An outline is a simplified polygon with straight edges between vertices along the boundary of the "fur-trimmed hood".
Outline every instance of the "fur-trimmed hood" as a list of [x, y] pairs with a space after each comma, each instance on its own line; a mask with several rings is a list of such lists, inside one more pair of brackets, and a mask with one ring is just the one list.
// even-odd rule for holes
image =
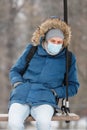
[[62, 31], [64, 34], [64, 45], [65, 47], [69, 45], [71, 40], [71, 30], [69, 26], [63, 21], [57, 18], [56, 19], [54, 18], [50, 18], [46, 20], [34, 31], [36, 32], [34, 32], [32, 37], [31, 41], [32, 39], [32, 44], [37, 45], [41, 44], [40, 43], [40, 41], [41, 37], [45, 37], [45, 35], [49, 30], [55, 28], [53, 29], [57, 28], [61, 30], [62, 30]]

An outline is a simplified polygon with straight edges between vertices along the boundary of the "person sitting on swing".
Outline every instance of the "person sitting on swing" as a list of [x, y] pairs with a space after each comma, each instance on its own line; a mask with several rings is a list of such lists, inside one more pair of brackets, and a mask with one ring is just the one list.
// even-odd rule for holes
[[[18, 59], [17, 62], [11, 67], [9, 75], [11, 84], [13, 87], [12, 91], [11, 91], [9, 103], [8, 122], [9, 130], [24, 130], [24, 121], [30, 114], [36, 121], [37, 130], [50, 130], [51, 126], [51, 122], [52, 116], [53, 116], [55, 111], [58, 107], [58, 105], [56, 101], [55, 94], [56, 94], [59, 99], [61, 98], [65, 98], [66, 96], [66, 85], [63, 84], [64, 78], [64, 76], [66, 72], [66, 47], [70, 44], [71, 36], [71, 30], [69, 26], [62, 20], [58, 18], [48, 18], [37, 28], [33, 34], [32, 38], [32, 42], [28, 44], [22, 54]], [[78, 75], [77, 71], [76, 58], [74, 54], [72, 54], [72, 57], [71, 64], [68, 76], [68, 93], [69, 97], [76, 95], [78, 91], [79, 86]], [[37, 46], [37, 49], [30, 62], [28, 66], [25, 71], [26, 62], [26, 58], [32, 46]], [[25, 70], [24, 72], [22, 71]]]

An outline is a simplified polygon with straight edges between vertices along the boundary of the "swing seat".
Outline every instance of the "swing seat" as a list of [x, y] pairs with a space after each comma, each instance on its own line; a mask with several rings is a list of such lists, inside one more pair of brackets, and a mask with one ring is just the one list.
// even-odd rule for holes
[[[52, 121], [76, 121], [80, 119], [79, 115], [78, 115], [74, 113], [69, 113], [68, 115], [60, 113], [56, 113], [52, 118]], [[31, 117], [33, 116], [29, 116], [26, 120], [27, 121], [36, 121]]]
[[[69, 113], [68, 115], [60, 113], [56, 113], [52, 118], [52, 121], [76, 121], [80, 119], [79, 115], [78, 115], [74, 113]], [[8, 121], [8, 114], [0, 114], [0, 121]], [[29, 116], [26, 120], [27, 122], [31, 121], [35, 121], [32, 116]]]
[[53, 117], [52, 120], [55, 121], [76, 121], [80, 119], [79, 115], [78, 115], [74, 113], [67, 113], [69, 114], [63, 113], [65, 114], [60, 113], [56, 113]]

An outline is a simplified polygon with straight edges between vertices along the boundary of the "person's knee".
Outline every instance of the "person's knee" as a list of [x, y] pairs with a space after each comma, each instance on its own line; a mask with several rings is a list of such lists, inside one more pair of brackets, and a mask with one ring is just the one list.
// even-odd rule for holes
[[45, 126], [46, 125], [47, 126], [48, 124], [48, 127], [51, 123], [51, 119], [46, 117], [42, 117], [44, 118], [38, 118], [36, 119], [37, 123], [37, 124]]
[[20, 130], [24, 129], [24, 126], [22, 122], [20, 121], [14, 120], [16, 121], [10, 120], [8, 122], [8, 126], [9, 130], [11, 130], [15, 129], [19, 130], [22, 129]]
[[43, 120], [37, 119], [36, 122], [37, 129], [42, 130], [50, 130], [51, 125], [51, 121], [46, 119], [47, 120], [41, 119]]

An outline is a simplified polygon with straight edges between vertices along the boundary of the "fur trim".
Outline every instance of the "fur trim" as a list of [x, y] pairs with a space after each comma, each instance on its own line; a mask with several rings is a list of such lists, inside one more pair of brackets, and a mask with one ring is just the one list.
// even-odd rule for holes
[[48, 19], [39, 26], [33, 34], [32, 39], [31, 39], [34, 45], [36, 45], [40, 44], [40, 39], [41, 37], [45, 37], [45, 35], [50, 29], [55, 28], [59, 28], [61, 31], [62, 29], [62, 31], [64, 34], [64, 47], [68, 46], [70, 44], [71, 38], [71, 30], [69, 26], [63, 21], [60, 21], [62, 20], [55, 18], [57, 19], [49, 19], [51, 18]]

